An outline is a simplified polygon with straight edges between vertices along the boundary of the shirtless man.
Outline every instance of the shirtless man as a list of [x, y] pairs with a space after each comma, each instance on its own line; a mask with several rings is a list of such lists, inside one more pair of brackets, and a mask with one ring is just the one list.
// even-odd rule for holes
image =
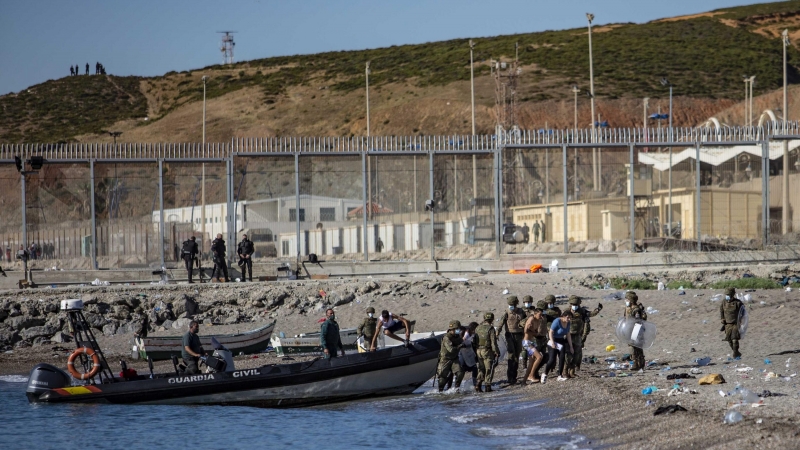
[[524, 380], [534, 383], [539, 382], [538, 370], [544, 361], [544, 356], [540, 351], [541, 346], [537, 344], [543, 341], [546, 342], [547, 336], [547, 326], [546, 319], [543, 315], [543, 311], [539, 308], [535, 308], [532, 316], [527, 317], [524, 327], [524, 335], [522, 344], [523, 348], [528, 354], [529, 358], [534, 358], [533, 363], [528, 365]]
[[[408, 320], [403, 317], [394, 315], [386, 310], [383, 310], [375, 328], [379, 330], [382, 329], [385, 335], [394, 339], [402, 342], [407, 346], [410, 338], [410, 324]], [[371, 344], [370, 351], [376, 351], [378, 332], [376, 332], [373, 337]], [[404, 341], [394, 333], [404, 328], [405, 330], [405, 335], [406, 339]]]

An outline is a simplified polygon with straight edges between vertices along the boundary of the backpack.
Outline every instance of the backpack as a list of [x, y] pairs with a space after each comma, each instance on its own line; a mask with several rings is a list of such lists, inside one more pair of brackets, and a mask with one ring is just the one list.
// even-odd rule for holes
[[193, 241], [189, 240], [187, 240], [183, 242], [182, 247], [182, 254], [185, 255], [190, 255], [192, 254], [193, 246]]

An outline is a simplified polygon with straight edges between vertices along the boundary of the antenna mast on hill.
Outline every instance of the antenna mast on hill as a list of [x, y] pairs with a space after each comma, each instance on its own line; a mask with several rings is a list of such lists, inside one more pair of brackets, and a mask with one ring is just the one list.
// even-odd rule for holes
[[216, 33], [223, 34], [221, 46], [220, 50], [222, 54], [223, 58], [223, 64], [232, 64], [233, 62], [234, 51], [235, 43], [232, 35], [236, 31], [220, 31]]
[[492, 70], [495, 83], [496, 104], [495, 104], [497, 124], [505, 130], [509, 130], [518, 125], [517, 120], [517, 88], [518, 78], [521, 71], [518, 64], [518, 44], [515, 44], [515, 60], [511, 63], [502, 62], [499, 60], [492, 62]]

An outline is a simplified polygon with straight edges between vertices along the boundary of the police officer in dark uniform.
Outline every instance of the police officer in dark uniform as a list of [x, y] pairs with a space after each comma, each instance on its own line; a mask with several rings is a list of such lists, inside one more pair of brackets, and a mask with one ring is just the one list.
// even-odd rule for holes
[[242, 281], [246, 281], [248, 269], [249, 271], [249, 281], [253, 282], [252, 275], [252, 255], [254, 252], [254, 245], [252, 241], [248, 239], [247, 235], [243, 234], [242, 241], [238, 245], [237, 252], [240, 259], [240, 266], [242, 270]]
[[196, 242], [196, 238], [193, 236], [187, 240], [182, 243], [181, 257], [184, 261], [188, 276], [188, 283], [193, 283], [193, 265], [196, 257], [199, 251], [198, 246]]
[[221, 282], [219, 275], [224, 275], [225, 279], [224, 282], [230, 282], [226, 260], [226, 246], [221, 233], [220, 232], [212, 243], [211, 247], [214, 266], [212, 273], [212, 279], [216, 279], [216, 281]]

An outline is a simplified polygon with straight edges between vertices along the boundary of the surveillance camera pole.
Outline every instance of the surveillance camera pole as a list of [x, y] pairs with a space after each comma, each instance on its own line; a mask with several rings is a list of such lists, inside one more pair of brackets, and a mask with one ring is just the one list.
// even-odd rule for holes
[[[789, 188], [789, 164], [788, 141], [784, 139], [783, 144], [783, 163], [782, 186], [782, 234], [786, 235], [789, 231], [789, 219], [788, 212], [789, 198], [788, 194]], [[782, 31], [783, 51], [783, 109], [782, 134], [787, 134], [788, 107], [787, 92], [787, 46], [789, 43], [788, 30]]]
[[[20, 170], [21, 180], [21, 194], [22, 216], [22, 240], [23, 248], [27, 249], [27, 224], [26, 187], [26, 179], [25, 162], [23, 161], [22, 169]], [[25, 281], [28, 281], [27, 261], [23, 259]]]

